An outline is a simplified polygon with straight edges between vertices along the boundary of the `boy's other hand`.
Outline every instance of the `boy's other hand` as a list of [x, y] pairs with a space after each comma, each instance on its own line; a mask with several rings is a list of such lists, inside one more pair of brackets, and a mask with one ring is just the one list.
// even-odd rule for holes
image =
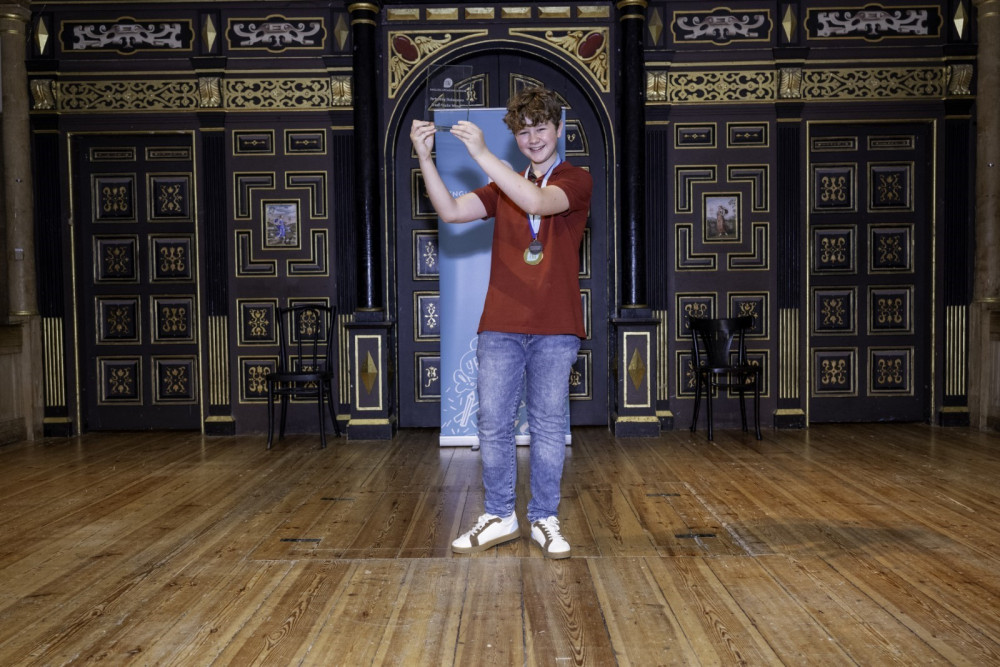
[[432, 151], [434, 143], [435, 126], [433, 122], [414, 119], [411, 126], [410, 137], [419, 158], [425, 158], [429, 157]]
[[481, 129], [476, 125], [469, 121], [458, 121], [451, 129], [451, 134], [460, 140], [466, 147], [469, 153], [474, 159], [486, 150], [485, 138]]

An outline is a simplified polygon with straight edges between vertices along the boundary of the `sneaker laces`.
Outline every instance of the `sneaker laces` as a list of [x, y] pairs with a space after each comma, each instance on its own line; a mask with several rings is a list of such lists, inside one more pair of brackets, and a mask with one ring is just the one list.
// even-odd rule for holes
[[547, 517], [549, 518], [539, 520], [535, 522], [539, 529], [550, 543], [556, 538], [561, 538], [561, 535], [558, 518], [554, 517]]

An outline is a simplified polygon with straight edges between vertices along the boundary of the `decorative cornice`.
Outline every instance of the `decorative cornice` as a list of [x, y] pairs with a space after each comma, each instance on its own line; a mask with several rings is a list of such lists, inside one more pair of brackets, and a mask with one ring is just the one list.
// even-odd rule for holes
[[763, 103], [786, 99], [798, 99], [804, 101], [877, 100], [896, 99], [942, 99], [946, 97], [970, 95], [969, 86], [973, 76], [972, 65], [897, 66], [827, 69], [783, 68], [779, 70], [731, 70], [687, 71], [647, 69], [647, 103], [691, 104], [742, 102]]
[[33, 79], [30, 83], [34, 111], [64, 113], [84, 112], [93, 113], [154, 111], [159, 112], [175, 112], [215, 109], [226, 111], [269, 110], [317, 110], [350, 108], [353, 104], [351, 77], [344, 75], [278, 79], [272, 78], [236, 78], [202, 77], [195, 79], [129, 80], [92, 80], [58, 81], [50, 79]]

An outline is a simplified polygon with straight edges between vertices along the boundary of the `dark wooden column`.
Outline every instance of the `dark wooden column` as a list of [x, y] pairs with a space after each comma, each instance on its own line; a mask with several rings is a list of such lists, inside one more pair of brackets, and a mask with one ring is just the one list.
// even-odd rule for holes
[[1000, 297], [1000, 87], [1000, 0], [974, 0], [978, 18], [977, 99], [975, 253], [973, 300], [970, 310], [970, 348], [969, 400], [970, 422], [973, 427], [1000, 429], [1000, 393], [993, 380], [1000, 372]]
[[385, 309], [383, 285], [380, 182], [379, 155], [379, 82], [381, 78], [378, 42], [381, 2], [360, 2], [347, 5], [351, 18], [353, 46], [353, 84], [355, 223], [358, 258], [358, 299], [353, 322], [348, 325], [351, 383], [350, 418], [346, 431], [349, 439], [391, 439], [396, 429], [395, 380], [392, 373], [392, 326]]
[[621, 228], [622, 302], [618, 317], [613, 321], [616, 331], [615, 406], [612, 418], [614, 434], [625, 437], [654, 437], [660, 434], [660, 422], [656, 413], [657, 361], [656, 328], [659, 321], [652, 318], [646, 295], [645, 244], [645, 140], [645, 79], [643, 37], [646, 26], [647, 0], [620, 0], [617, 4], [619, 24], [620, 124], [618, 135], [622, 142], [620, 174], [622, 193]]

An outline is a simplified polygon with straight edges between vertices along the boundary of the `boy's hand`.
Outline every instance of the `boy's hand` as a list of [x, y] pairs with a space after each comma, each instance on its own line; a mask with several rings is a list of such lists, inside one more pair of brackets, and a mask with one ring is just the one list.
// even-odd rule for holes
[[466, 147], [471, 157], [476, 158], [487, 150], [483, 133], [481, 129], [473, 123], [469, 121], [458, 121], [451, 129], [451, 134], [460, 140]]
[[435, 126], [433, 122], [414, 119], [411, 127], [410, 138], [416, 151], [418, 158], [428, 158], [431, 154], [434, 143]]

